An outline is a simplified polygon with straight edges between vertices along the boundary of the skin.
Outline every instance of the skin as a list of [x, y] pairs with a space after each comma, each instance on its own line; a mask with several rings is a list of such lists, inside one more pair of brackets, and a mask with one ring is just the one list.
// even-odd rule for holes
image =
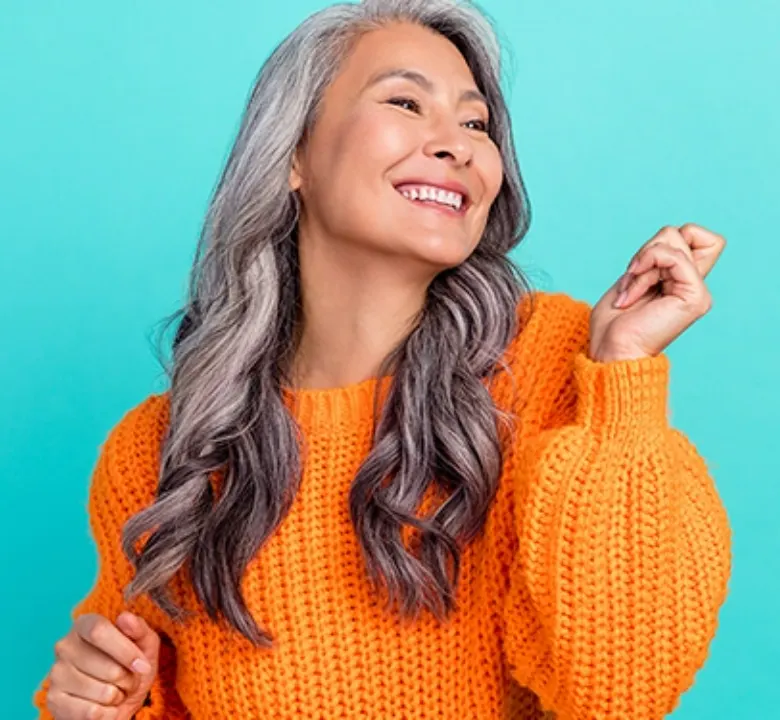
[[687, 223], [681, 227], [665, 226], [636, 252], [629, 263], [626, 273], [609, 289], [592, 310], [590, 320], [589, 357], [599, 362], [609, 362], [654, 357], [665, 351], [674, 340], [711, 310], [713, 301], [705, 280], [725, 249], [726, 241], [724, 237], [699, 225]]
[[118, 616], [115, 623], [97, 613], [87, 613], [77, 618], [68, 634], [55, 644], [56, 660], [49, 673], [50, 686], [47, 695], [47, 708], [57, 720], [129, 720], [142, 704], [157, 673], [160, 642], [160, 638], [141, 617], [125, 611]]
[[[489, 210], [502, 184], [503, 170], [499, 151], [484, 129], [490, 117], [486, 104], [475, 97], [462, 98], [464, 91], [477, 91], [475, 80], [462, 55], [450, 41], [427, 29], [408, 23], [394, 23], [360, 37], [327, 90], [316, 126], [297, 150], [290, 176], [290, 188], [298, 193], [302, 204], [299, 237], [303, 315], [301, 339], [292, 374], [296, 387], [323, 388], [349, 385], [375, 376], [383, 359], [410, 329], [411, 321], [423, 306], [427, 287], [438, 273], [465, 261], [483, 236]], [[471, 203], [463, 217], [453, 216], [407, 200], [394, 188], [400, 179], [423, 178], [434, 184], [455, 180], [467, 187]], [[425, 88], [409, 78], [391, 77], [371, 85], [375, 75], [396, 67], [419, 72], [429, 80], [432, 88]]]

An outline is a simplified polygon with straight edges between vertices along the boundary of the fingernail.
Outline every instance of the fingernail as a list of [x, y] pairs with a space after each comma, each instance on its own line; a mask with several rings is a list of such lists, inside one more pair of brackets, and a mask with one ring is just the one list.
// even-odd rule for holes
[[151, 665], [145, 659], [141, 658], [137, 658], [132, 662], [131, 666], [134, 671], [143, 674], [148, 674], [151, 670]]
[[615, 307], [620, 307], [623, 303], [625, 300], [627, 295], [627, 291], [622, 291], [617, 297], [614, 304]]
[[633, 272], [637, 266], [638, 264], [638, 259], [634, 259], [629, 266], [628, 271], [629, 272]]

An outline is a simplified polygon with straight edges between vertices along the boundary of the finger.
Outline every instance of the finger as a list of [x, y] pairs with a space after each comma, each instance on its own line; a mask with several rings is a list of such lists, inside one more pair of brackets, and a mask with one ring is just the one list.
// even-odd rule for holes
[[80, 672], [93, 678], [98, 681], [112, 684], [126, 693], [130, 694], [135, 691], [144, 678], [140, 675], [129, 671], [110, 656], [75, 635], [71, 642], [55, 645], [55, 655], [59, 661], [72, 666]]
[[642, 246], [637, 251], [629, 261], [628, 267], [633, 273], [635, 264], [639, 257], [651, 247], [659, 244], [663, 244], [681, 249], [693, 261], [693, 253], [688, 243], [677, 228], [672, 226], [665, 226], [660, 230], [649, 240]]
[[78, 617], [74, 623], [74, 628], [81, 639], [90, 644], [118, 662], [130, 671], [145, 675], [152, 670], [149, 662], [140, 648], [104, 616], [96, 614], [88, 614]]
[[626, 290], [628, 286], [636, 277], [633, 272], [627, 271], [619, 279], [614, 288], [616, 295], [619, 296]]
[[638, 259], [635, 271], [636, 277], [627, 287], [619, 307], [626, 307], [642, 296], [652, 287], [663, 281], [663, 293], [673, 294], [686, 302], [698, 303], [703, 294], [707, 293], [701, 277], [690, 259], [681, 250], [662, 244], [651, 247]]
[[614, 302], [614, 307], [625, 307], [631, 304], [639, 298], [643, 297], [650, 288], [658, 284], [660, 280], [660, 269], [654, 267], [637, 275], [629, 274], [629, 280], [625, 282]]
[[126, 698], [126, 694], [118, 687], [112, 683], [102, 682], [82, 672], [69, 663], [58, 661], [52, 667], [50, 673], [51, 685], [67, 694], [107, 706], [120, 705]]
[[[634, 281], [640, 272], [637, 268], [639, 258], [651, 248], [660, 245], [665, 245], [682, 251], [694, 263], [693, 252], [688, 243], [678, 228], [671, 226], [665, 226], [660, 230], [632, 256], [629, 262], [627, 271], [619, 280], [616, 290], [615, 306], [618, 306], [620, 297]], [[644, 291], [633, 297], [641, 297], [647, 289], [653, 286], [660, 278], [648, 276], [643, 279]]]
[[645, 297], [650, 290], [653, 296], [662, 295], [668, 295], [673, 293], [674, 281], [667, 268], [659, 268], [655, 267], [637, 276], [631, 276], [621, 292], [626, 292], [631, 285], [631, 291], [630, 295], [623, 299], [619, 294], [614, 303], [614, 307], [623, 307]]
[[114, 720], [118, 717], [119, 709], [112, 706], [102, 706], [89, 700], [73, 696], [55, 689], [50, 689], [47, 695], [47, 710], [58, 720], [83, 720], [87, 719]]
[[704, 277], [709, 273], [725, 248], [726, 242], [724, 237], [696, 224], [687, 223], [678, 229], [691, 250], [694, 263], [700, 273]]
[[160, 644], [160, 637], [148, 624], [143, 617], [124, 610], [118, 617], [116, 623], [117, 627], [143, 652], [144, 656], [149, 662], [151, 666], [151, 672], [155, 673], [156, 670]]

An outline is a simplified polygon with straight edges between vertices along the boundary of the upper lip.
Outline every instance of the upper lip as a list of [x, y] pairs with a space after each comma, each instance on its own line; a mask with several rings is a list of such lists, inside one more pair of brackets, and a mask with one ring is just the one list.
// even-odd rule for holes
[[466, 186], [456, 181], [446, 180], [448, 181], [439, 181], [421, 178], [407, 178], [393, 183], [395, 188], [404, 185], [424, 185], [431, 186], [458, 193], [463, 197], [463, 207], [467, 206], [470, 202], [470, 195]]

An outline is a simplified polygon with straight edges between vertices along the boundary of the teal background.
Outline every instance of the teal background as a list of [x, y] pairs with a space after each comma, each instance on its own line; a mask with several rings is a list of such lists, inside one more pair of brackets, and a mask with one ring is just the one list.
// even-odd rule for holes
[[[199, 0], [125, 3], [1, 0], [0, 5], [0, 204], [3, 214], [0, 229], [0, 474], [3, 524], [1, 613], [5, 628], [0, 663], [4, 718], [34, 717], [30, 697], [53, 660], [52, 645], [69, 630], [69, 611], [90, 587], [96, 568], [85, 508], [89, 478], [99, 444], [125, 411], [164, 384], [148, 340], [155, 322], [176, 308], [182, 296], [200, 223], [257, 70], [274, 45], [321, 2], [290, 0], [284, 3]], [[485, 0], [513, 52], [510, 98], [521, 165], [534, 210], [532, 225], [517, 259], [540, 288], [560, 290], [594, 303], [623, 270], [632, 253], [664, 225], [696, 222], [723, 234], [730, 244], [708, 280], [715, 308], [671, 346], [673, 423], [687, 433], [710, 463], [735, 531], [732, 587], [708, 661], [674, 715], [678, 720], [776, 716], [780, 640], [777, 508], [780, 471], [777, 452], [780, 355], [778, 316], [780, 117], [779, 4], [769, 1], [590, 0]]]

